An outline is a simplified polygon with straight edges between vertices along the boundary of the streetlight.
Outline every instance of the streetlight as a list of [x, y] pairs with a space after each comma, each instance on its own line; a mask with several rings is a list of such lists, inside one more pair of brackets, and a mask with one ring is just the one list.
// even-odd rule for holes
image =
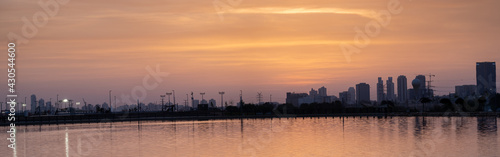
[[23, 110], [23, 114], [25, 111], [26, 104], [24, 103], [22, 104]]
[[225, 92], [219, 92], [219, 93], [221, 96], [221, 109], [225, 108], [223, 106], [223, 94], [224, 96]]
[[80, 104], [80, 102], [76, 102], [77, 107], [76, 106], [75, 112], [76, 110], [77, 109], [78, 109], [78, 107]]
[[109, 90], [109, 100], [110, 112], [114, 111], [111, 109], [113, 109], [111, 101], [111, 94], [112, 90]]

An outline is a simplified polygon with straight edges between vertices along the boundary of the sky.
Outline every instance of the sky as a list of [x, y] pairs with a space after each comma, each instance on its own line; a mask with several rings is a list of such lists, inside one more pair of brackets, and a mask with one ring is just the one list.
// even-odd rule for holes
[[[304, 92], [326, 86], [329, 95], [335, 95], [363, 81], [371, 85], [371, 99], [376, 100], [376, 83], [378, 77], [383, 77], [384, 83], [388, 76], [395, 79], [400, 75], [406, 75], [409, 82], [419, 74], [435, 74], [433, 85], [438, 95], [454, 92], [454, 85], [476, 84], [475, 71], [475, 62], [489, 61], [500, 62], [500, 8], [500, 1], [492, 0], [400, 0], [311, 0], [307, 1], [297, 0], [182, 0], [152, 0], [145, 2], [126, 0], [118, 2], [92, 0], [48, 0], [39, 2], [57, 2], [57, 6], [44, 7], [36, 1], [20, 0], [1, 0], [0, 5], [0, 38], [6, 49], [14, 34], [26, 39], [16, 41], [16, 88], [20, 98], [35, 94], [40, 98], [56, 100], [56, 96], [81, 101], [83, 97], [88, 103], [97, 104], [108, 102], [109, 89], [119, 101], [118, 105], [124, 105], [126, 96], [135, 103], [134, 96], [145, 102], [158, 102], [163, 93], [175, 90], [177, 102], [183, 104], [187, 94], [193, 92], [195, 100], [201, 98], [199, 93], [206, 92], [205, 99], [213, 98], [220, 104], [219, 91], [225, 91], [224, 100], [238, 102], [241, 89], [245, 102], [257, 102], [257, 92], [262, 92], [264, 101], [285, 102], [286, 92]], [[166, 73], [164, 77], [152, 77], [146, 67]], [[0, 94], [7, 95], [7, 86], [3, 85]], [[7, 56], [1, 55], [2, 64], [6, 64]], [[0, 82], [8, 82], [4, 72]], [[1, 66], [0, 71], [6, 71], [7, 66]], [[35, 27], [37, 31], [29, 30], [30, 26]], [[350, 51], [343, 51], [347, 44]]]

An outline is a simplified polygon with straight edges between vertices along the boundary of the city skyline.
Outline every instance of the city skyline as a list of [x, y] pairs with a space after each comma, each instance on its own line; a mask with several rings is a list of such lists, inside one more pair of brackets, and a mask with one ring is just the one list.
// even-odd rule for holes
[[[113, 96], [130, 95], [136, 86], [142, 86], [143, 80], [149, 73], [146, 67], [156, 70], [157, 65], [161, 72], [169, 73], [153, 90], [147, 90], [144, 101], [151, 102], [160, 101], [160, 95], [175, 89], [180, 102], [185, 99], [185, 94], [207, 92], [206, 98], [218, 99], [220, 90], [226, 92], [225, 99], [238, 102], [241, 89], [245, 100], [256, 102], [256, 92], [262, 92], [266, 101], [271, 94], [274, 101], [285, 102], [285, 92], [290, 91], [300, 92], [323, 86], [329, 88], [327, 95], [335, 95], [361, 82], [371, 84], [371, 99], [375, 98], [376, 77], [396, 77], [403, 74], [410, 80], [417, 74], [436, 74], [434, 85], [438, 96], [453, 92], [456, 85], [476, 84], [474, 63], [486, 61], [498, 62], [499, 37], [494, 32], [499, 32], [497, 1], [473, 4], [466, 1], [454, 1], [452, 6], [448, 2], [423, 1], [401, 2], [402, 12], [392, 16], [389, 24], [381, 29], [380, 35], [370, 38], [371, 43], [347, 59], [339, 46], [343, 42], [351, 43], [357, 34], [355, 28], [362, 28], [375, 18], [369, 13], [387, 9], [387, 1], [358, 1], [361, 3], [319, 0], [306, 2], [296, 1], [279, 2], [271, 1], [245, 1], [220, 15], [211, 2], [192, 0], [183, 2], [169, 1], [153, 1], [138, 6], [129, 1], [117, 6], [113, 2], [73, 1], [59, 7], [58, 12], [25, 43], [18, 43], [16, 60], [17, 90], [22, 98], [34, 94], [47, 100], [57, 96], [74, 99], [88, 98], [91, 103], [109, 102], [108, 90], [112, 90]], [[20, 2], [8, 0], [0, 2], [0, 22], [2, 26], [0, 40], [8, 42], [10, 32], [21, 36], [26, 24], [23, 17], [31, 21], [34, 14], [45, 10], [36, 2]], [[156, 83], [152, 77], [149, 83]], [[4, 76], [0, 81], [7, 81]], [[1, 91], [5, 96], [7, 91]]]
[[[383, 100], [390, 100], [387, 96], [387, 89], [391, 88], [386, 86], [388, 85], [383, 85], [383, 78], [379, 76], [375, 88], [369, 87], [371, 83], [365, 83], [369, 81], [360, 82], [368, 85], [370, 101], [375, 101], [379, 103]], [[337, 97], [342, 102], [342, 94], [348, 92], [341, 89], [333, 89], [336, 91], [342, 91], [338, 93], [333, 93], [328, 90], [333, 90], [322, 86], [317, 88], [319, 90], [315, 90], [314, 86], [310, 91], [287, 91], [283, 92], [283, 96], [284, 94], [286, 100], [286, 93], [289, 92], [300, 94], [301, 93], [307, 93], [311, 96], [317, 95], [324, 96], [333, 96]], [[205, 104], [209, 104], [209, 99], [216, 99], [217, 97], [202, 97], [200, 92], [198, 97], [193, 94], [193, 98], [196, 103], [192, 103], [191, 96], [189, 93], [187, 99], [181, 95], [178, 99], [177, 104], [184, 105], [185, 101], [188, 100], [188, 106], [192, 106], [193, 104], [199, 104], [206, 100]], [[470, 90], [466, 91], [463, 91], [462, 87], [463, 86], [472, 86], [465, 84], [458, 84], [454, 86], [452, 92], [445, 94], [440, 95], [434, 93], [434, 95], [439, 96], [445, 96], [452, 93], [461, 96], [461, 93], [464, 92], [468, 92], [468, 94], [471, 94]], [[32, 107], [33, 109], [33, 104], [39, 104], [33, 102], [40, 100], [44, 101], [44, 98], [48, 98], [52, 99], [52, 97], [40, 97], [37, 99], [37, 94], [30, 94], [30, 102], [26, 102], [27, 106], [30, 106], [31, 111], [33, 112]], [[398, 94], [394, 94], [395, 98], [391, 101], [399, 102], [400, 98], [399, 83], [395, 87], [392, 79], [393, 77], [389, 75], [387, 82], [392, 82], [392, 88], [395, 88], [398, 89]], [[258, 92], [254, 94], [254, 96], [250, 95], [248, 100], [245, 96], [243, 99], [246, 103], [258, 104]], [[401, 80], [407, 81], [401, 85], [408, 90], [413, 90], [411, 83], [412, 80], [407, 80], [405, 75], [398, 75], [398, 82], [400, 76], [405, 78]], [[286, 101], [280, 102], [282, 101], [272, 101], [272, 94], [268, 94], [266, 100], [266, 95], [261, 95], [263, 102], [269, 102], [286, 103]], [[96, 100], [90, 99], [89, 104], [101, 104], [108, 103], [107, 99], [100, 102]], [[226, 100], [223, 102], [226, 103], [233, 102], [232, 106], [237, 106], [239, 100], [233, 99]], [[145, 104], [152, 103], [157, 104], [161, 101], [161, 97], [159, 100], [153, 101], [148, 101], [140, 102]], [[426, 75], [415, 75], [415, 79], [421, 79], [426, 80]], [[119, 104], [115, 107], [126, 105], [132, 105], [135, 103], [125, 103], [119, 101]], [[349, 88], [349, 93], [352, 88], [357, 94], [358, 91], [353, 89], [360, 83], [350, 86]], [[426, 84], [422, 82], [420, 90], [427, 90]], [[379, 93], [379, 84], [382, 80], [382, 93]], [[64, 99], [70, 99], [66, 97], [62, 97], [58, 99], [61, 101]], [[84, 102], [79, 100], [81, 99], [75, 98], [75, 102]], [[407, 99], [411, 99], [408, 97], [408, 91], [404, 94], [407, 94], [405, 97]], [[204, 95], [212, 92], [203, 92], [203, 96]], [[25, 103], [24, 100], [20, 100], [21, 104]], [[358, 100], [356, 93], [355, 95], [356, 101]], [[379, 94], [383, 94], [380, 99]], [[475, 89], [476, 85], [472, 85]], [[484, 62], [476, 62], [479, 63], [486, 63]], [[52, 101], [46, 101], [48, 102], [52, 103]], [[471, 88], [469, 87], [463, 87], [464, 88]], [[237, 92], [243, 92], [242, 90]], [[221, 106], [218, 103], [217, 106]], [[170, 95], [173, 93], [169, 93]], [[350, 100], [346, 100], [349, 102]], [[410, 84], [410, 86], [407, 85]], [[391, 92], [394, 93], [394, 91]], [[216, 94], [219, 95], [219, 93]], [[456, 91], [461, 91], [459, 92]]]

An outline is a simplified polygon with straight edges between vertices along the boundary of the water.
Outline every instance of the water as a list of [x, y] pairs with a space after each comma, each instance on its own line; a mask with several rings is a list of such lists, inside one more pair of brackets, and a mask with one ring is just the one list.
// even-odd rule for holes
[[[297, 156], [409, 156], [500, 156], [498, 118], [454, 117], [426, 117], [358, 118], [326, 118], [303, 118], [245, 119], [201, 121], [160, 121], [122, 122], [95, 124], [50, 125], [36, 126], [23, 126], [17, 127], [17, 149], [13, 150], [7, 147], [8, 141], [2, 140], [0, 150], [2, 156], [30, 157], [35, 156], [135, 156], [189, 156], [193, 157], [198, 156], [280, 156], [284, 157]], [[3, 130], [0, 135], [4, 139], [9, 135]], [[1, 129], [7, 130], [8, 126]]]

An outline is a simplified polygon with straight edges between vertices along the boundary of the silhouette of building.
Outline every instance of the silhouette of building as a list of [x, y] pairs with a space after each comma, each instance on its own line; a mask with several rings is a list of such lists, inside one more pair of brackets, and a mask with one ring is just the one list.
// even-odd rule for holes
[[469, 96], [474, 96], [477, 90], [476, 85], [464, 85], [460, 86], [455, 86], [455, 92], [456, 96], [463, 98], [465, 98]]
[[309, 91], [309, 96], [313, 98], [313, 101], [318, 95], [318, 91], [317, 91], [312, 88], [311, 89], [310, 93]]
[[297, 107], [299, 107], [300, 106], [299, 101], [299, 99], [304, 97], [308, 97], [308, 94], [306, 93], [295, 93], [287, 92], [286, 102], [287, 104], [291, 104]]
[[398, 97], [398, 101], [399, 103], [403, 103], [407, 101], [408, 100], [407, 85], [407, 80], [406, 76], [402, 75], [400, 75], [397, 80], [398, 88], [397, 86], [398, 92], [397, 90]]
[[386, 100], [393, 101], [395, 100], [394, 86], [393, 79], [392, 77], [388, 77], [388, 80], [386, 82], [387, 89]]
[[481, 95], [485, 95], [487, 94], [491, 95], [496, 93], [497, 92], [496, 87], [496, 67], [495, 62], [477, 62], [476, 64], [476, 68], [477, 94]]
[[363, 83], [361, 83], [356, 85], [356, 96], [357, 104], [368, 103], [370, 103], [370, 88], [369, 84]]
[[[193, 108], [197, 108], [198, 106], [199, 103], [200, 105], [199, 100], [195, 99], [193, 99], [192, 102], [192, 106]], [[238, 104], [238, 106], [239, 106], [239, 105]]]
[[350, 104], [355, 104], [356, 102], [356, 91], [354, 87], [350, 87], [347, 92], [348, 92], [349, 96], [348, 94], [347, 103]]
[[426, 77], [423, 75], [418, 75], [417, 74], [416, 79], [420, 80], [420, 86], [419, 91], [415, 91], [416, 97], [418, 98], [427, 97], [428, 95], [426, 85]]
[[202, 99], [200, 103], [201, 104], [209, 104], [207, 103], [209, 102], [204, 99]]
[[37, 98], [36, 100], [36, 96], [37, 95], [33, 94], [31, 96], [31, 106], [30, 104], [31, 108], [31, 113], [35, 113], [36, 111], [37, 103], [36, 105]]
[[378, 77], [377, 90], [377, 102], [380, 104], [384, 99], [384, 88], [383, 81], [381, 77]]
[[39, 99], [38, 104], [38, 108], [37, 112], [42, 113], [45, 111], [45, 103], [44, 99]]
[[328, 96], [327, 95], [327, 90], [324, 86], [318, 89], [319, 95], [319, 96], [324, 97]]
[[349, 100], [349, 95], [348, 91], [344, 91], [339, 93], [339, 97], [340, 101], [344, 104], [348, 104]]
[[215, 107], [216, 105], [216, 100], [214, 99], [210, 99], [208, 103], [209, 105], [209, 107]]

